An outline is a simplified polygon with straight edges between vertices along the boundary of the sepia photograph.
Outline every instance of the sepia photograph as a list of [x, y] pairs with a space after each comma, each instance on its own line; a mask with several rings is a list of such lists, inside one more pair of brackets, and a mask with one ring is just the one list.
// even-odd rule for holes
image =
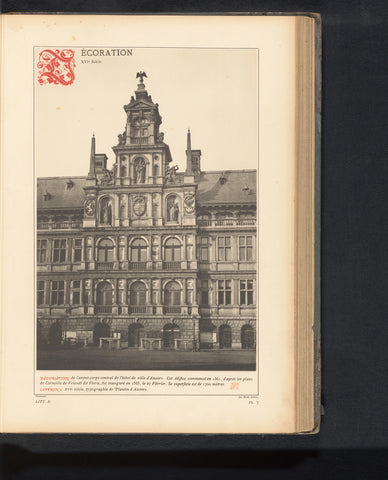
[[34, 105], [36, 201], [36, 370], [256, 370], [258, 336], [257, 227], [258, 112], [258, 51], [254, 49], [69, 48], [35, 47]]

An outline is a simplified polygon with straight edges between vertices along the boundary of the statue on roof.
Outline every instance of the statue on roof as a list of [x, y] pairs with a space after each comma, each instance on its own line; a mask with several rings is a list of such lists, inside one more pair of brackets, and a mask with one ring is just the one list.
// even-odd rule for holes
[[146, 77], [147, 79], [147, 76], [145, 72], [143, 71], [139, 71], [141, 72], [137, 72], [136, 77], [136, 78], [140, 78], [140, 83], [143, 83], [143, 77]]
[[118, 139], [119, 145], [121, 145], [125, 144], [126, 138], [126, 131], [122, 132], [124, 133], [118, 135]]
[[105, 168], [103, 171], [103, 175], [100, 179], [100, 184], [103, 185], [111, 184], [113, 183], [114, 175], [113, 171], [109, 170]]
[[166, 170], [166, 183], [176, 183], [177, 179], [177, 175], [176, 173], [179, 168], [178, 166], [174, 166], [170, 167], [167, 167]]

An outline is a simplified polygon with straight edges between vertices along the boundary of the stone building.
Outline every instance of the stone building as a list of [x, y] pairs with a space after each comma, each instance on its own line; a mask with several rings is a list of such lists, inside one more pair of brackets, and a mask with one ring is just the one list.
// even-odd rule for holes
[[96, 152], [96, 139], [92, 137], [89, 171], [86, 177], [39, 178], [37, 184], [37, 281], [36, 288], [38, 345], [83, 342], [98, 344], [100, 337], [120, 336], [122, 346], [133, 348], [170, 348], [195, 350], [215, 348], [256, 348], [256, 255], [256, 170], [201, 171], [201, 150], [191, 149], [191, 133], [187, 132], [186, 170], [181, 173], [173, 166], [170, 150], [160, 129], [162, 121], [157, 103], [152, 102], [141, 76], [135, 95], [124, 108], [126, 116], [125, 128], [113, 150], [115, 156], [112, 170], [108, 169], [107, 156]]

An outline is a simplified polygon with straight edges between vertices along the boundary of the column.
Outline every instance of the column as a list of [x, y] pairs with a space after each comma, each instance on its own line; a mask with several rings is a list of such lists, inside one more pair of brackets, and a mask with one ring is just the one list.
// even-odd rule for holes
[[187, 243], [186, 234], [184, 234], [183, 237], [182, 251], [181, 254], [182, 254], [181, 259], [182, 257], [181, 268], [183, 269], [187, 269], [187, 262], [186, 253]]
[[52, 271], [52, 247], [53, 239], [49, 238], [47, 238], [47, 247], [46, 258], [46, 262], [48, 267], [48, 271]]
[[[148, 279], [142, 279], [146, 285], [147, 288], [146, 293], [146, 306], [152, 305], [152, 280]], [[150, 313], [147, 307], [146, 309], [147, 313]], [[151, 308], [152, 310], [152, 307]]]
[[80, 306], [83, 307], [84, 305], [84, 279], [80, 279]]
[[217, 260], [217, 239], [216, 235], [209, 235], [209, 242], [210, 240], [209, 249], [209, 262], [210, 264], [214, 264], [212, 270], [216, 269], [215, 267]]
[[86, 245], [85, 238], [81, 238], [81, 263], [83, 270], [85, 267], [85, 255]]
[[233, 287], [232, 296], [232, 304], [235, 306], [239, 306], [239, 279], [232, 279], [232, 289]]
[[113, 299], [112, 306], [112, 313], [114, 314], [118, 314], [118, 307], [119, 301], [118, 303], [119, 297], [118, 279], [113, 279], [113, 296], [112, 301]]
[[[146, 201], [146, 216], [148, 219], [152, 219], [152, 193], [147, 193], [149, 194], [145, 195]], [[153, 224], [153, 219], [152, 222]]]
[[88, 297], [88, 313], [91, 314], [94, 312], [94, 306], [95, 302], [94, 293], [94, 281], [90, 279], [88, 282], [89, 282]]
[[64, 297], [65, 311], [67, 310], [67, 306], [70, 305], [70, 280], [64, 280]]
[[120, 226], [119, 203], [119, 196], [117, 193], [115, 196], [114, 194], [113, 200], [114, 206], [112, 214], [113, 215], [112, 222], [112, 226]]
[[113, 260], [113, 270], [118, 270], [119, 266], [118, 256], [119, 242], [119, 238], [116, 234], [116, 236], [114, 236], [115, 246], [113, 250], [114, 257]]
[[90, 241], [89, 244], [87, 241], [87, 248], [90, 249], [90, 258], [88, 268], [94, 270], [95, 268], [95, 261], [96, 255], [95, 248], [96, 250], [95, 241], [95, 237], [89, 237]]
[[212, 306], [216, 306], [217, 304], [217, 281], [213, 279], [209, 279], [209, 305]]

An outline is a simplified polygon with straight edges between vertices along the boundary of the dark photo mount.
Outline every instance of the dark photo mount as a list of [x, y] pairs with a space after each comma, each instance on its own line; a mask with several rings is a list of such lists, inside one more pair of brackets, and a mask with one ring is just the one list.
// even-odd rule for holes
[[[243, 470], [246, 479], [269, 475], [273, 478], [300, 478], [314, 473], [323, 478], [343, 478], [344, 472], [353, 474], [353, 478], [381, 478], [387, 467], [387, 375], [386, 274], [385, 270], [387, 230], [385, 219], [385, 179], [387, 175], [385, 121], [387, 114], [386, 92], [387, 66], [386, 55], [388, 6], [385, 0], [354, 3], [343, 1], [262, 2], [253, 6], [251, 2], [203, 2], [183, 7], [175, 2], [145, 4], [121, 2], [107, 3], [45, 2], [21, 2], [4, 0], [2, 4], [3, 12], [20, 11], [117, 12], [162, 12], [183, 11], [190, 12], [241, 11], [314, 11], [322, 13], [323, 27], [323, 138], [322, 177], [322, 331], [323, 350], [322, 365], [325, 413], [319, 435], [306, 437], [253, 436], [249, 435], [223, 436], [77, 435], [3, 435], [3, 441], [39, 452], [106, 451], [106, 456], [93, 456], [93, 460], [101, 458], [97, 468], [90, 467], [95, 478], [105, 478], [106, 474], [122, 471], [140, 474], [148, 473], [145, 467], [134, 460], [136, 453], [124, 460], [120, 453], [123, 449], [134, 452], [144, 449], [147, 455], [142, 459], [155, 474], [176, 475], [178, 467], [185, 476], [199, 474], [208, 479], [219, 473], [228, 478], [241, 473], [242, 464], [251, 471]], [[83, 452], [78, 459], [69, 453], [32, 461], [30, 455], [9, 454], [7, 449], [3, 467], [4, 478], [17, 478], [16, 473], [32, 465], [36, 467], [36, 474], [55, 474], [55, 478], [67, 478], [68, 468], [72, 468], [72, 477], [85, 472], [88, 456]], [[195, 465], [183, 459], [196, 457], [187, 452], [192, 449], [207, 450], [212, 460], [195, 460]], [[220, 455], [213, 454], [216, 448], [221, 449]], [[161, 445], [164, 450], [158, 462]]]

